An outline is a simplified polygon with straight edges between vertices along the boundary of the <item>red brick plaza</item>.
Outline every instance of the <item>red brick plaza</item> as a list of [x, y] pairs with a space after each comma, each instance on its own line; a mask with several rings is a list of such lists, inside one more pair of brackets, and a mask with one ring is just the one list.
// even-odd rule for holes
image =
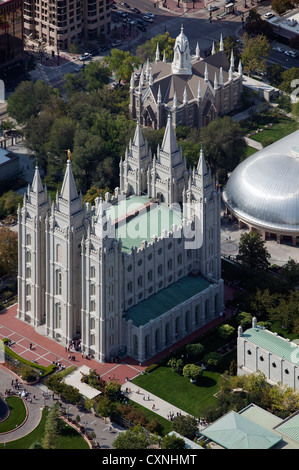
[[[79, 352], [70, 352], [63, 346], [57, 342], [37, 333], [33, 327], [17, 318], [17, 303], [0, 314], [0, 339], [8, 338], [13, 342], [12, 349], [21, 356], [31, 361], [35, 361], [39, 364], [46, 366], [54, 362], [60, 362], [63, 366], [68, 367], [72, 365], [80, 366], [85, 365], [92, 369], [96, 370], [104, 380], [117, 380], [121, 384], [125, 383], [127, 378], [132, 379], [140, 373], [145, 370], [148, 365], [154, 363], [173, 351], [190, 342], [206, 331], [228, 319], [232, 314], [232, 309], [226, 309], [225, 316], [220, 316], [190, 335], [187, 336], [178, 342], [149, 360], [141, 364], [131, 358], [127, 357], [122, 359], [117, 362], [110, 362], [102, 364], [92, 359], [88, 359]], [[233, 297], [233, 290], [225, 286], [225, 301]], [[69, 355], [74, 356], [76, 360], [70, 360]]]

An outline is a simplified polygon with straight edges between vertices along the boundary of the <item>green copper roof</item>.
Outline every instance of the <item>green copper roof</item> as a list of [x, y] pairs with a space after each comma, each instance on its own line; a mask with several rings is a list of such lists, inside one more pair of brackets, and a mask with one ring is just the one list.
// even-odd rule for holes
[[[140, 247], [143, 240], [151, 242], [153, 236], [161, 237], [163, 230], [171, 231], [172, 225], [181, 226], [182, 218], [181, 220], [182, 214], [178, 211], [172, 211], [164, 204], [155, 204], [147, 211], [143, 211], [138, 215], [120, 224], [116, 228], [116, 238], [120, 238], [122, 241], [122, 247], [123, 251], [130, 252], [133, 246]], [[140, 197], [139, 196], [128, 200], [133, 202], [128, 207], [130, 213], [132, 208], [137, 209], [144, 204], [150, 200]], [[122, 206], [121, 211], [126, 207]]]
[[250, 328], [243, 333], [242, 337], [253, 343], [258, 346], [290, 362], [293, 362], [294, 354], [298, 356], [298, 348], [292, 343], [287, 341], [281, 337], [261, 328]]
[[134, 325], [138, 327], [146, 324], [152, 319], [156, 318], [197, 294], [210, 286], [210, 282], [201, 276], [196, 277], [186, 276], [170, 286], [153, 295], [127, 311], [125, 318], [127, 321], [131, 319]]
[[284, 420], [284, 422], [275, 427], [275, 430], [292, 439], [298, 442], [299, 442], [299, 412], [296, 412], [295, 414]]
[[231, 411], [200, 432], [205, 436], [226, 449], [270, 449], [283, 439], [275, 433], [233, 411]]

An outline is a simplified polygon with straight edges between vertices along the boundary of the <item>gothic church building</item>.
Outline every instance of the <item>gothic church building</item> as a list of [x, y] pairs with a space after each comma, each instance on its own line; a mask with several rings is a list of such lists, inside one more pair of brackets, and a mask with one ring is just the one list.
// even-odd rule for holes
[[242, 91], [242, 66], [240, 61], [237, 71], [235, 69], [233, 51], [229, 62], [223, 48], [223, 41], [221, 36], [219, 50], [216, 54], [214, 44], [211, 55], [205, 58], [201, 58], [198, 43], [193, 57], [190, 53], [189, 42], [182, 29], [175, 42], [173, 59], [172, 63], [166, 62], [165, 55], [160, 59], [159, 45], [157, 47], [155, 61], [151, 64], [147, 61], [146, 66], [141, 69], [139, 80], [135, 81], [135, 74], [132, 74], [130, 85], [130, 112], [133, 118], [138, 119], [141, 125], [159, 129], [165, 127], [169, 113], [171, 111], [174, 128], [181, 125], [199, 128], [206, 126], [215, 118], [229, 113], [240, 105], [240, 98]]
[[83, 354], [92, 354], [99, 362], [107, 362], [116, 357], [131, 356], [141, 363], [217, 317], [224, 307], [223, 282], [221, 278], [220, 233], [220, 192], [216, 187], [202, 152], [196, 167], [187, 169], [186, 161], [177, 143], [170, 112], [167, 122], [163, 142], [156, 155], [152, 155], [138, 122], [133, 140], [129, 144], [124, 157], [120, 162], [120, 187], [115, 189], [114, 194], [106, 193], [105, 200], [97, 198], [93, 207], [82, 202], [82, 196], [77, 190], [72, 170], [71, 159], [67, 161], [62, 188], [52, 202], [36, 167], [34, 178], [24, 197], [23, 206], [18, 208], [19, 252], [18, 293], [18, 318], [30, 324], [47, 336], [67, 346], [73, 338], [80, 338]]

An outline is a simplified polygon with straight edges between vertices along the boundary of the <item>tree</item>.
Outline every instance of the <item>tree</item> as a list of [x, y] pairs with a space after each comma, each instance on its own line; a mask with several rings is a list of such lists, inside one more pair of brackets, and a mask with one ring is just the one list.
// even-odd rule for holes
[[251, 326], [252, 322], [252, 315], [248, 312], [240, 312], [236, 317], [238, 324], [242, 326], [242, 328], [247, 328]]
[[259, 34], [258, 36], [250, 38], [246, 32], [243, 37], [243, 43], [242, 62], [244, 70], [248, 75], [250, 75], [255, 72], [266, 72], [267, 66], [267, 59], [269, 55], [271, 47], [269, 42], [264, 34]]
[[288, 93], [292, 93], [293, 92], [298, 88], [299, 82], [299, 68], [293, 67], [289, 68], [291, 69], [285, 70], [282, 74], [282, 81], [280, 87], [280, 89]]
[[299, 263], [292, 259], [289, 259], [287, 263], [286, 263], [281, 267], [280, 274], [280, 278], [286, 281], [287, 284], [291, 286], [299, 283]]
[[192, 439], [194, 438], [198, 429], [197, 424], [197, 420], [193, 417], [189, 415], [183, 416], [185, 415], [179, 415], [174, 418], [172, 422], [173, 428], [173, 430], [177, 432], [183, 436], [187, 438]]
[[111, 72], [115, 72], [116, 76], [119, 81], [124, 80], [129, 81], [133, 72], [135, 67], [139, 67], [141, 63], [140, 58], [136, 56], [132, 56], [129, 51], [125, 51], [118, 49], [111, 49], [111, 54], [106, 56], [105, 57], [103, 63], [108, 66]]
[[108, 399], [114, 400], [116, 399], [120, 392], [121, 386], [117, 381], [111, 381], [107, 383], [105, 387], [105, 394], [110, 398]]
[[271, 256], [266, 247], [265, 242], [257, 232], [253, 231], [241, 235], [239, 244], [238, 253], [236, 259], [243, 265], [249, 269], [253, 270], [257, 270], [266, 269], [270, 266], [269, 260]]
[[4, 218], [8, 215], [12, 214], [16, 214], [17, 208], [18, 208], [18, 204], [22, 203], [23, 197], [23, 196], [18, 194], [12, 190], [5, 192], [0, 198], [0, 218]]
[[186, 352], [188, 356], [189, 359], [195, 361], [193, 362], [197, 362], [201, 357], [204, 350], [204, 346], [202, 344], [198, 343], [194, 344], [188, 344], [186, 347]]
[[99, 415], [105, 418], [109, 417], [115, 410], [116, 405], [112, 402], [110, 398], [106, 396], [104, 396], [100, 398], [97, 405], [97, 411]]
[[260, 290], [262, 289], [257, 289], [257, 291], [253, 294], [250, 306], [254, 311], [257, 316], [262, 316], [262, 317], [266, 315], [273, 310], [273, 309], [278, 303], [281, 294], [275, 293], [270, 293], [269, 289]]
[[84, 197], [83, 200], [84, 203], [89, 202], [91, 206], [94, 206], [95, 204], [95, 199], [99, 197], [105, 199], [105, 194], [108, 192], [112, 193], [111, 192], [111, 190], [107, 187], [104, 189], [99, 189], [93, 186], [87, 191], [87, 192]]
[[213, 175], [222, 171], [226, 179], [227, 172], [232, 171], [240, 161], [241, 157], [245, 154], [246, 145], [240, 125], [237, 121], [232, 120], [228, 115], [214, 120], [207, 126], [201, 129], [200, 133], [200, 137], [203, 147], [205, 158], [211, 169]]
[[6, 274], [9, 276], [15, 275], [17, 273], [18, 261], [18, 244], [17, 233], [13, 231], [6, 227], [2, 227], [0, 230], [0, 276]]
[[8, 115], [16, 120], [19, 125], [24, 125], [26, 122], [32, 115], [37, 116], [41, 109], [50, 104], [57, 96], [57, 94], [54, 89], [46, 84], [42, 80], [38, 80], [34, 83], [31, 81], [24, 81], [19, 84], [15, 90], [9, 97], [7, 103], [7, 109]]
[[275, 63], [273, 64], [267, 68], [267, 76], [269, 81], [272, 86], [279, 87], [282, 81], [282, 74], [285, 70], [283, 66], [282, 65], [278, 63]]
[[[289, 96], [285, 94], [280, 94], [276, 101], [276, 102], [278, 105], [278, 107], [287, 113], [290, 113], [292, 110], [292, 105], [291, 100]], [[271, 143], [273, 143], [272, 141]]]
[[227, 340], [228, 339], [233, 335], [235, 330], [234, 327], [228, 324], [223, 324], [218, 327], [218, 332], [221, 337]]
[[144, 430], [139, 424], [131, 429], [123, 432], [117, 437], [113, 443], [113, 447], [116, 449], [147, 449], [150, 444], [150, 439]]
[[186, 364], [183, 369], [183, 376], [188, 378], [192, 381], [197, 381], [202, 375], [203, 371], [201, 367], [194, 364]]
[[86, 90], [87, 92], [96, 91], [102, 88], [109, 83], [110, 71], [107, 65], [103, 65], [98, 61], [93, 61], [86, 65], [84, 72], [85, 78], [87, 83]]
[[185, 449], [185, 443], [184, 439], [173, 434], [174, 435], [166, 435], [162, 440], [162, 449], [172, 450], [176, 450]]
[[279, 15], [283, 14], [284, 13], [288, 10], [292, 8], [292, 4], [291, 0], [272, 0], [271, 4], [271, 8]]
[[167, 365], [171, 367], [173, 372], [175, 373], [182, 374], [184, 364], [182, 359], [177, 359], [173, 358], [168, 361]]
[[170, 37], [169, 32], [165, 32], [164, 34], [159, 34], [142, 44], [138, 46], [136, 50], [136, 54], [140, 57], [143, 63], [148, 59], [151, 61], [153, 61], [155, 57], [157, 47], [157, 43], [159, 45], [159, 49], [161, 57], [160, 56], [161, 60], [165, 51], [165, 56], [167, 61], [172, 61], [173, 57], [173, 50], [175, 43], [175, 39]]
[[216, 352], [210, 352], [204, 356], [204, 363], [212, 368], [216, 368], [221, 362], [222, 361], [222, 357]]

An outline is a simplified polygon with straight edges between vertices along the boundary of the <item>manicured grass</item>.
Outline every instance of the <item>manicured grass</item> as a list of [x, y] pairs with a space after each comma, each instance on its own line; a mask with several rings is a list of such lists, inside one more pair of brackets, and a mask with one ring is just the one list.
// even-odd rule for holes
[[[217, 399], [213, 396], [219, 390], [218, 383], [220, 376], [219, 372], [204, 371], [203, 375], [197, 384], [192, 384], [188, 379], [173, 372], [170, 367], [164, 367], [162, 366], [148, 374], [141, 375], [135, 378], [132, 382], [148, 391], [148, 392], [156, 395], [173, 405], [196, 417], [204, 416], [204, 412], [207, 407], [217, 404]], [[169, 410], [171, 412], [171, 404]]]
[[258, 151], [257, 149], [250, 146], [247, 146], [246, 149], [245, 155], [243, 159], [243, 160], [250, 156]]
[[[29, 449], [32, 444], [37, 443], [41, 443], [44, 435], [45, 429], [46, 420], [48, 413], [47, 409], [43, 409], [42, 414], [41, 420], [39, 424], [31, 433], [24, 437], [20, 439], [6, 443], [5, 446], [6, 449]], [[62, 435], [58, 437], [57, 449], [89, 449], [88, 444], [78, 432], [65, 423], [64, 430]], [[4, 449], [4, 444], [0, 444], [0, 449]]]
[[0, 433], [2, 433], [10, 431], [21, 425], [24, 421], [26, 417], [26, 409], [22, 399], [14, 396], [6, 397], [6, 401], [10, 409], [10, 414], [8, 418], [4, 421], [0, 423]]
[[263, 131], [255, 135], [253, 135], [249, 138], [261, 143], [264, 146], [269, 145], [269, 142], [275, 142], [297, 130], [298, 130], [298, 123], [289, 119], [285, 119], [278, 123], [273, 124], [273, 126], [263, 130]]

